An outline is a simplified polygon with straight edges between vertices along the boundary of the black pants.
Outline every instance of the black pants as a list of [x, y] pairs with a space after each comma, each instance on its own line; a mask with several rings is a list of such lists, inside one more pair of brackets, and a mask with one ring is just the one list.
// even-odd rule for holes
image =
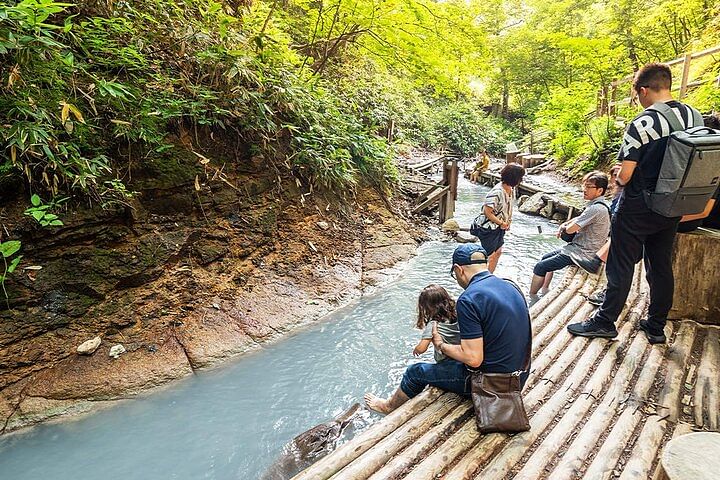
[[642, 255], [645, 263], [647, 280], [650, 287], [650, 304], [648, 312], [648, 322], [651, 330], [655, 333], [660, 334], [665, 325], [668, 313], [672, 305], [674, 289], [674, 279], [672, 269], [672, 247], [680, 218], [667, 218], [648, 210], [640, 213], [630, 213], [619, 210], [613, 218], [611, 230], [611, 243], [606, 266], [606, 272], [608, 284], [605, 300], [596, 315], [596, 320], [600, 322], [614, 323], [623, 309], [631, 287], [635, 264]]

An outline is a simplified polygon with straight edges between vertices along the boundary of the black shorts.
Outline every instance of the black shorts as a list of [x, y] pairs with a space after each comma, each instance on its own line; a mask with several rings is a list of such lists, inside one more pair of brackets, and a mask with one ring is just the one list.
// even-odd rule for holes
[[484, 250], [486, 251], [487, 255], [490, 255], [503, 246], [505, 231], [501, 228], [492, 229], [486, 228], [477, 228], [470, 233], [478, 237]]

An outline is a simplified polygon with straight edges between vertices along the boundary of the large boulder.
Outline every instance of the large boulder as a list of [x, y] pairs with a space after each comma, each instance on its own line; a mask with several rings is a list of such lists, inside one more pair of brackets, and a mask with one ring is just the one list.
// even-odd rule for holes
[[461, 243], [476, 243], [479, 239], [475, 236], [470, 234], [470, 233], [462, 231], [458, 231], [455, 237], [456, 242]]
[[530, 197], [519, 207], [519, 211], [523, 213], [529, 214], [538, 215], [541, 210], [545, 207], [547, 194], [542, 192], [538, 192]]
[[552, 202], [548, 202], [539, 212], [539, 216], [540, 215], [546, 218], [552, 218], [553, 212], [554, 214], [554, 206]]
[[444, 233], [450, 233], [457, 232], [460, 230], [460, 226], [458, 222], [453, 218], [447, 220], [442, 224], [441, 229]]

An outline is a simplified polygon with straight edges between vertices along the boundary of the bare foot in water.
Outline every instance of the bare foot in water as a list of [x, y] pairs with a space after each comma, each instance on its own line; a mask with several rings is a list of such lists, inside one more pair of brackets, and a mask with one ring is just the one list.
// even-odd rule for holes
[[388, 401], [377, 396], [371, 393], [366, 393], [364, 396], [364, 401], [368, 408], [372, 410], [384, 414], [388, 414], [393, 410], [388, 406]]

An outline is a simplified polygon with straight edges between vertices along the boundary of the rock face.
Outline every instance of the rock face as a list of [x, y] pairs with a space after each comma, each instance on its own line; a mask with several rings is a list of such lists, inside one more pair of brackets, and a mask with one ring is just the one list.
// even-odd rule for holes
[[[101, 401], [113, 401], [191, 374], [195, 370], [253, 349], [292, 330], [312, 322], [360, 295], [363, 289], [388, 279], [385, 269], [411, 257], [424, 234], [405, 221], [403, 201], [382, 199], [374, 188], [358, 188], [352, 201], [309, 194], [291, 177], [281, 180], [260, 161], [245, 160], [241, 171], [226, 170], [223, 182], [208, 173], [199, 193], [192, 188], [195, 176], [204, 174], [194, 155], [133, 172], [131, 190], [139, 192], [129, 208], [87, 210], [80, 208], [63, 216], [64, 226], [52, 232], [41, 229], [23, 215], [23, 200], [5, 205], [6, 227], [23, 242], [24, 265], [42, 265], [42, 270], [18, 271], [6, 281], [11, 309], [0, 309], [0, 432], [8, 431], [61, 414], [86, 410]], [[110, 345], [122, 344], [126, 352], [116, 359], [103, 355], [75, 355], [76, 346], [97, 335]], [[297, 203], [302, 193], [305, 204]]]
[[90, 355], [95, 352], [101, 343], [101, 339], [98, 335], [92, 339], [86, 341], [77, 347], [77, 353], [83, 355]]

